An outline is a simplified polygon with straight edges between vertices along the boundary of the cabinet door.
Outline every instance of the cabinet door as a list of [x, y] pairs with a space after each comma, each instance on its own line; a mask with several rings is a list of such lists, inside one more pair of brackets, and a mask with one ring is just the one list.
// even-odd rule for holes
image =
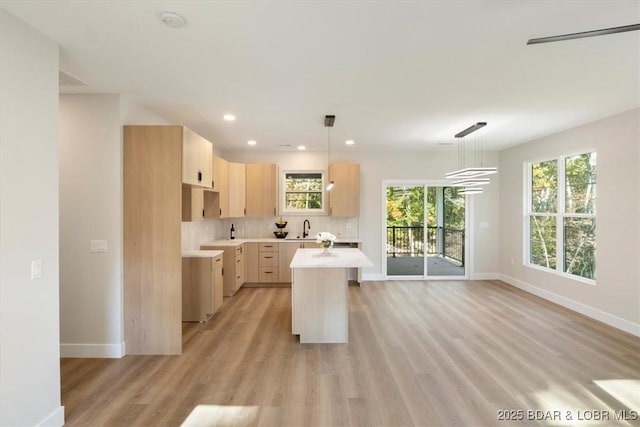
[[274, 164], [246, 164], [246, 217], [271, 217], [276, 216], [277, 196], [277, 166]]
[[359, 215], [360, 196], [360, 164], [336, 163], [329, 165], [329, 180], [335, 182], [334, 188], [328, 192], [329, 200], [329, 214], [332, 216], [347, 217], [354, 217]]
[[212, 180], [212, 144], [204, 138], [187, 128], [183, 128], [182, 155], [182, 182], [186, 184], [211, 188]]
[[[225, 218], [229, 217], [229, 164], [226, 160], [219, 157], [214, 157], [214, 185], [213, 189], [217, 192], [217, 211], [216, 218]], [[216, 194], [212, 195], [215, 201]]]
[[199, 187], [192, 187], [189, 185], [182, 185], [182, 222], [198, 221], [201, 220], [205, 217], [204, 202], [205, 192], [203, 188]]
[[206, 321], [209, 315], [214, 313], [212, 270], [212, 258], [182, 258], [182, 321]]
[[251, 242], [249, 243], [243, 243], [244, 251], [244, 255], [245, 281], [248, 283], [259, 283], [259, 244]]
[[239, 163], [233, 163], [229, 162], [228, 167], [229, 174], [228, 181], [229, 217], [235, 218], [238, 217], [244, 217], [245, 213], [246, 175], [246, 169], [245, 164]]
[[244, 277], [244, 257], [241, 253], [241, 255], [235, 257], [235, 276], [234, 289], [234, 293], [243, 285], [245, 281]]
[[212, 264], [213, 298], [213, 313], [216, 313], [220, 308], [223, 302], [223, 256], [221, 255], [214, 258]]
[[297, 242], [284, 242], [279, 244], [279, 278], [280, 282], [290, 282], [292, 281], [290, 264], [298, 248], [299, 248], [303, 245]]

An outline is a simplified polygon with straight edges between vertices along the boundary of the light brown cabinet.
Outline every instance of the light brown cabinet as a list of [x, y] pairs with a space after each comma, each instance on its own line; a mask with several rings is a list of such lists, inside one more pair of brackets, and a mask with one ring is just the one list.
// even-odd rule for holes
[[282, 242], [278, 244], [279, 248], [279, 282], [288, 283], [292, 282], [292, 277], [290, 265], [293, 258], [298, 248], [316, 248], [321, 246], [318, 243], [309, 241], [305, 242]]
[[182, 182], [185, 184], [210, 188], [212, 187], [212, 173], [213, 165], [212, 161], [213, 149], [211, 142], [192, 131], [184, 127], [182, 129]]
[[223, 259], [223, 296], [232, 296], [245, 283], [244, 263], [243, 244], [236, 246], [220, 246], [202, 245], [201, 250], [224, 250]]
[[246, 168], [244, 163], [236, 163], [230, 162], [228, 169], [228, 198], [229, 200], [228, 217], [232, 218], [243, 217], [245, 216], [246, 197]]
[[181, 282], [182, 260], [181, 245], [183, 128], [179, 126], [123, 126], [123, 203], [124, 330], [127, 354], [180, 354], [182, 347], [182, 291]]
[[329, 213], [331, 216], [344, 217], [354, 217], [359, 216], [360, 198], [360, 165], [349, 163], [334, 163], [329, 165], [329, 180], [334, 181], [335, 185], [332, 190], [328, 192], [329, 204]]
[[200, 187], [191, 187], [193, 186], [182, 184], [182, 222], [198, 221], [205, 218], [205, 189]]
[[253, 242], [243, 243], [244, 249], [245, 273], [245, 283], [259, 283], [260, 278], [259, 275], [259, 259], [260, 255], [259, 248], [259, 243]]
[[229, 162], [219, 157], [215, 156], [213, 160], [214, 178], [212, 192], [204, 192], [204, 214], [205, 218], [236, 218], [245, 216], [245, 206], [246, 182], [245, 164]]
[[205, 322], [219, 310], [223, 300], [223, 255], [219, 255], [215, 257], [182, 257], [182, 321], [192, 321]]
[[279, 283], [279, 243], [259, 243], [259, 283]]
[[274, 164], [246, 164], [246, 217], [272, 217], [277, 215], [277, 166]]

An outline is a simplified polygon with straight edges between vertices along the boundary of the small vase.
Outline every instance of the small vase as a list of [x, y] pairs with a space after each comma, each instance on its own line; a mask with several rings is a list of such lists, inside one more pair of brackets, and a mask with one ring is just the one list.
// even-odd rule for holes
[[331, 252], [330, 250], [333, 245], [333, 242], [329, 241], [324, 241], [326, 242], [322, 242], [323, 251], [322, 254], [327, 256], [331, 254]]

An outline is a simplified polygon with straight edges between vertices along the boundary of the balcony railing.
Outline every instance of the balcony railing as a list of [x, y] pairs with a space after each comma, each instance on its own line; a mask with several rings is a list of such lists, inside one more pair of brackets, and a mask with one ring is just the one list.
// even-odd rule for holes
[[[430, 226], [426, 227], [427, 233], [426, 243], [427, 245], [427, 255], [439, 255], [459, 262], [464, 266], [464, 255], [465, 251], [464, 242], [464, 230], [449, 228]], [[410, 256], [421, 257], [425, 255], [424, 248], [425, 241], [424, 236], [425, 227], [421, 226], [389, 226], [387, 229], [387, 256]]]

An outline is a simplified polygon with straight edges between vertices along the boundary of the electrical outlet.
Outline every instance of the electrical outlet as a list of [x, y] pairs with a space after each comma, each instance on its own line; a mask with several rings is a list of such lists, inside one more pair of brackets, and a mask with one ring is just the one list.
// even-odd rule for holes
[[42, 260], [35, 260], [31, 262], [31, 280], [37, 279], [42, 277]]

